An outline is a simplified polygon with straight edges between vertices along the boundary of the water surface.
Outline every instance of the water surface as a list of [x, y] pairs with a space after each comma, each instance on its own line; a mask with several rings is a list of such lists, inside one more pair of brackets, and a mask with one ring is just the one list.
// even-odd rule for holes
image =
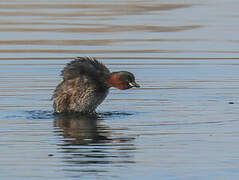
[[[239, 3], [234, 0], [207, 1], [203, 0], [191, 1], [144, 1], [132, 0], [125, 2], [117, 1], [79, 1], [53, 0], [43, 1], [15, 0], [7, 2], [0, 0], [0, 7], [0, 117], [0, 140], [1, 152], [0, 175], [1, 179], [104, 179], [167, 179], [171, 180], [212, 179], [238, 179], [239, 173], [238, 169], [239, 163], [238, 143], [239, 131], [238, 121], [239, 85], [238, 71], [239, 67], [238, 56], [238, 13]], [[55, 87], [61, 80], [60, 72], [64, 65], [77, 56], [92, 56], [98, 58], [113, 71], [126, 70], [134, 73], [142, 88], [123, 91], [112, 89], [108, 97], [98, 109], [98, 116], [53, 116], [50, 98]]]

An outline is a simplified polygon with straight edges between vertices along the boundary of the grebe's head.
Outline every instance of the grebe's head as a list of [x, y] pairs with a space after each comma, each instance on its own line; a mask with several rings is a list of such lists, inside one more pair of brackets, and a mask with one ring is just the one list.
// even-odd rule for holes
[[118, 71], [120, 72], [115, 72], [111, 73], [111, 74], [108, 80], [107, 81], [108, 86], [111, 87], [115, 87], [122, 90], [129, 89], [133, 87], [140, 87], [140, 85], [135, 82], [135, 78], [133, 74], [129, 72], [125, 71]]

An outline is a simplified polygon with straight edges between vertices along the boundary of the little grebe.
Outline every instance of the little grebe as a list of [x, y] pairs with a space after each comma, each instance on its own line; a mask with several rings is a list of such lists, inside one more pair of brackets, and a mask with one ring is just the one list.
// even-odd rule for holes
[[135, 78], [132, 73], [125, 71], [113, 72], [111, 73], [108, 68], [94, 58], [90, 57], [78, 57], [66, 65], [66, 67], [62, 70], [61, 75], [63, 76], [63, 80], [56, 88], [52, 97], [53, 101], [54, 113], [68, 113], [72, 112], [87, 113], [94, 113], [98, 105], [100, 105], [107, 95], [110, 87], [115, 87], [122, 90], [129, 89], [133, 87], [141, 87], [135, 82]]

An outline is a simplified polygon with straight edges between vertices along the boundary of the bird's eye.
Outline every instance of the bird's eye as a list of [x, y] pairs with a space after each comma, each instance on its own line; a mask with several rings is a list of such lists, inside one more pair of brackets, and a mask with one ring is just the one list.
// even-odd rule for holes
[[131, 76], [128, 76], [127, 78], [128, 82], [132, 82], [133, 80]]
[[128, 77], [128, 78], [130, 82], [134, 82], [135, 80], [135, 78], [131, 76]]

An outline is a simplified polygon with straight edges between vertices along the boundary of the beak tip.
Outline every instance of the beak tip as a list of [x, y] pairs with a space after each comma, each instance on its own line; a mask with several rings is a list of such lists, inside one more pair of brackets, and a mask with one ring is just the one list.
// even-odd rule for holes
[[140, 88], [140, 85], [135, 82], [133, 83], [129, 83], [130, 87], [133, 87]]

